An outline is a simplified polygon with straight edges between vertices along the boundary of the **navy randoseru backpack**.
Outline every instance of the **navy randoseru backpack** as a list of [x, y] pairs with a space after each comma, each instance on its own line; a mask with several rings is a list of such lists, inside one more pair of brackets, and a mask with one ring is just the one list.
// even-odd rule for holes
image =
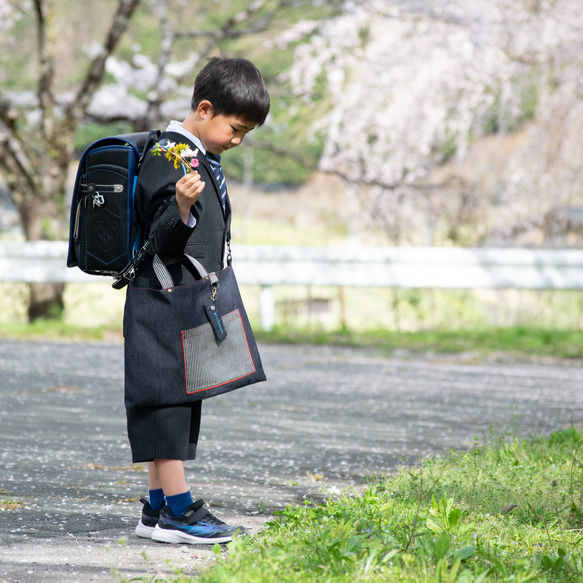
[[113, 276], [116, 280], [113, 287], [121, 288], [130, 280], [143, 251], [136, 248], [137, 235], [132, 228], [135, 186], [140, 166], [145, 154], [154, 144], [161, 133], [157, 130], [107, 137], [96, 141], [86, 148], [79, 162], [72, 201], [67, 266], [79, 268], [87, 274]]

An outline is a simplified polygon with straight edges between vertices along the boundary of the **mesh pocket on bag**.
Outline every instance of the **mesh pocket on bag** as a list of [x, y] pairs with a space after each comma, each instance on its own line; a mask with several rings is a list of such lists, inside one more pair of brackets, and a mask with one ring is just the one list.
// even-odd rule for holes
[[209, 323], [181, 332], [185, 363], [186, 393], [189, 394], [214, 388], [239, 379], [254, 373], [255, 369], [239, 309], [222, 316], [223, 323], [227, 331], [227, 337], [219, 344]]

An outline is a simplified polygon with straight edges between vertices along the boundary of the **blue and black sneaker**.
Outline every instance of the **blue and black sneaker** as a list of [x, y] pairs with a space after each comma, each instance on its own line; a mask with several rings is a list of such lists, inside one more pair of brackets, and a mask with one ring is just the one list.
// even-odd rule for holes
[[151, 536], [152, 540], [169, 543], [207, 544], [224, 543], [231, 541], [234, 536], [245, 534], [245, 528], [237, 527], [226, 524], [214, 516], [205, 508], [203, 500], [198, 500], [187, 508], [184, 514], [178, 517], [173, 516], [168, 506], [164, 506], [160, 512], [160, 518]]
[[143, 505], [141, 517], [135, 531], [136, 536], [143, 538], [151, 538], [159, 519], [160, 511], [154, 511], [151, 507], [148, 500], [144, 498], [140, 499]]

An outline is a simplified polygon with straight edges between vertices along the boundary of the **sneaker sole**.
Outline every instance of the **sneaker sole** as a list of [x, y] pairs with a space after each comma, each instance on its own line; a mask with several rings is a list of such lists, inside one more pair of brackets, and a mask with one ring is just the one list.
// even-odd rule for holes
[[151, 539], [159, 542], [163, 542], [173, 544], [178, 544], [182, 543], [191, 544], [213, 544], [218, 543], [220, 544], [230, 542], [232, 539], [232, 535], [220, 537], [207, 538], [199, 537], [185, 533], [179, 530], [169, 529], [164, 529], [156, 526], [153, 533], [151, 535]]
[[141, 520], [140, 521], [136, 527], [135, 531], [135, 535], [141, 538], [146, 538], [151, 539], [152, 537], [153, 532], [155, 531], [155, 527], [149, 527], [144, 525]]

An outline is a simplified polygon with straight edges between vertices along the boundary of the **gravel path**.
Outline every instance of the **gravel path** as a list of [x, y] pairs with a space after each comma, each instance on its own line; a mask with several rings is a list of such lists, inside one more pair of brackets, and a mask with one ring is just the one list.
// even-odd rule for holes
[[[373, 351], [321, 347], [264, 345], [261, 350], [269, 381], [204, 402], [199, 459], [187, 463], [187, 478], [195, 496], [204, 498], [217, 516], [257, 532], [276, 510], [306, 499], [321, 499], [350, 487], [361, 488], [369, 475], [392, 473], [403, 461], [413, 462], [421, 456], [440, 454], [452, 448], [468, 448], [492, 428], [499, 432], [510, 430], [521, 435], [546, 433], [583, 420], [582, 367], [557, 363], [538, 364], [485, 362], [445, 358], [382, 357]], [[0, 583], [112, 582], [118, 580], [116, 572], [130, 578], [181, 567], [193, 574], [215, 561], [211, 548], [157, 543], [137, 538], [132, 534], [141, 509], [138, 499], [146, 494], [147, 476], [144, 467], [132, 466], [126, 434], [123, 401], [123, 348], [120, 344], [102, 345], [0, 341], [0, 504], [6, 508], [0, 511]], [[11, 500], [19, 504], [14, 508], [6, 503]]]

